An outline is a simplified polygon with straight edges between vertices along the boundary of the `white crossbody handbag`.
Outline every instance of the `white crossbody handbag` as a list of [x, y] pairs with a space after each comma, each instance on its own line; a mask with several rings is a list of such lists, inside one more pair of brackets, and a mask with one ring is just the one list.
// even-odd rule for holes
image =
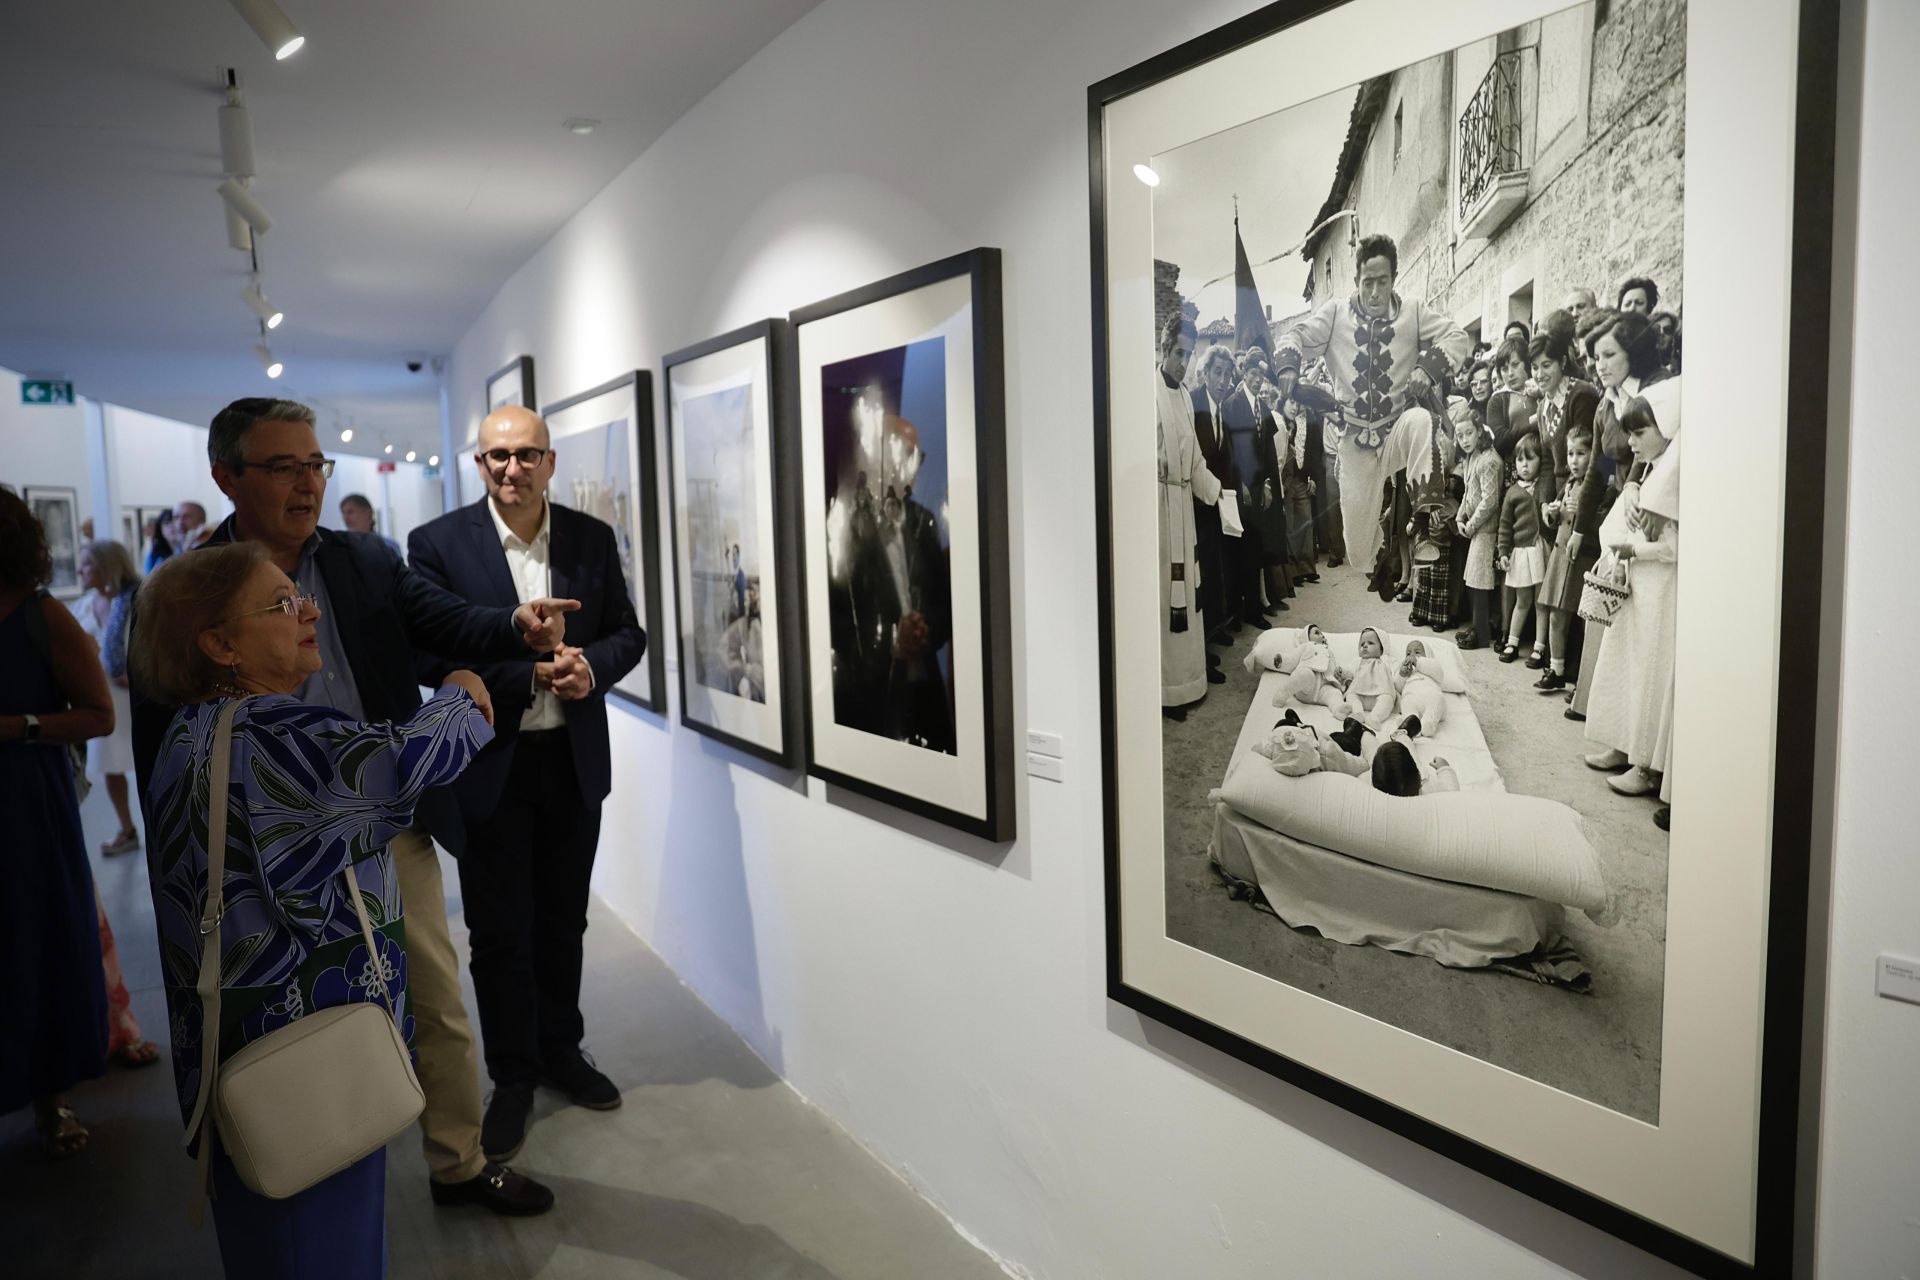
[[308, 1014], [247, 1044], [222, 1065], [219, 1061], [222, 889], [232, 754], [232, 722], [240, 699], [234, 698], [219, 713], [210, 762], [207, 894], [200, 927], [203, 949], [197, 990], [203, 1007], [201, 1086], [184, 1142], [200, 1137], [198, 1157], [203, 1188], [210, 1189], [213, 1130], [246, 1187], [263, 1196], [281, 1200], [307, 1189], [380, 1149], [419, 1117], [425, 1103], [379, 965], [380, 952], [350, 863], [343, 872], [370, 956], [371, 978], [387, 1005], [365, 1002], [327, 1008]]

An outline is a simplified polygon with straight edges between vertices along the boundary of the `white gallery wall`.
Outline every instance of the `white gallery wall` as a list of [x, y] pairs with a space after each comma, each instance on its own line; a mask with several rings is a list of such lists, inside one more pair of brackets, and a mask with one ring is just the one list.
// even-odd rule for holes
[[[513, 276], [454, 351], [450, 377], [457, 434], [479, 420], [483, 378], [522, 352], [536, 357], [541, 400], [565, 397], [697, 340], [980, 244], [1003, 248], [1016, 724], [1065, 736], [1065, 782], [1021, 779], [1018, 842], [1003, 850], [743, 759], [666, 718], [619, 712], [612, 719], [618, 785], [608, 804], [595, 887], [779, 1071], [1011, 1266], [1038, 1277], [1263, 1277], [1282, 1275], [1660, 1276], [1671, 1270], [1616, 1240], [1110, 1003], [1105, 996], [1091, 403], [1086, 86], [1247, 11], [1225, 0], [1170, 7], [1133, 0], [826, 0], [697, 106]], [[1858, 693], [1840, 748], [1876, 781], [1841, 788], [1841, 826], [1865, 837], [1841, 847], [1831, 1065], [1844, 1144], [1830, 1137], [1824, 1179], [1849, 1196], [1824, 1244], [1828, 1275], [1886, 1274], [1895, 1249], [1913, 1258], [1911, 1161], [1914, 1105], [1886, 1076], [1882, 1047], [1920, 1048], [1920, 1010], [1872, 1001], [1868, 954], [1885, 947], [1920, 954], [1920, 874], [1889, 808], [1908, 752], [1886, 685], [1917, 608], [1902, 583], [1915, 449], [1903, 367], [1919, 336], [1905, 291], [1882, 297], [1878, 345], [1862, 346], [1857, 388], [1889, 409], [1856, 429], [1856, 456], [1876, 459], [1851, 499], [1862, 628], [1850, 631], [1849, 669], [1880, 673]], [[1913, 93], [1896, 64], [1907, 32], [1868, 66], [1868, 189], [1890, 202], [1861, 253], [1914, 273], [1898, 222], [1910, 209]], [[1896, 0], [1874, 0], [1873, 21], [1913, 25]], [[651, 638], [673, 652], [670, 619]]]
[[21, 377], [12, 371], [0, 368], [0, 480], [21, 492], [30, 487], [60, 487], [74, 490], [80, 519], [90, 513], [91, 481], [89, 466], [87, 408], [82, 404], [59, 406], [23, 404], [21, 397]]

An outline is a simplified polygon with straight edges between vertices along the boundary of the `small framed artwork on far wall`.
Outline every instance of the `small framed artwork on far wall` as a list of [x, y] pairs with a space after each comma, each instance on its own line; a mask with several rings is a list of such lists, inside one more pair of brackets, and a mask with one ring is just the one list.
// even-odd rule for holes
[[486, 413], [510, 405], [531, 407], [537, 404], [534, 377], [534, 361], [532, 355], [521, 355], [490, 375], [486, 382]]
[[682, 722], [692, 729], [780, 765], [795, 764], [800, 748], [801, 667], [797, 539], [790, 532], [798, 497], [783, 379], [787, 350], [787, 321], [772, 318], [674, 352], [664, 359], [666, 434]]
[[650, 373], [637, 370], [547, 406], [540, 413], [548, 425], [556, 465], [549, 492], [553, 500], [607, 522], [616, 534], [622, 571], [648, 642], [641, 662], [613, 685], [612, 694], [651, 712], [666, 712], [656, 478]]
[[80, 544], [76, 490], [66, 487], [27, 486], [22, 496], [44, 529], [52, 566], [52, 574], [47, 585], [50, 593], [59, 598], [66, 599], [78, 597], [82, 592], [78, 567]]
[[798, 424], [810, 772], [830, 782], [987, 839], [1009, 841], [1015, 830], [999, 250], [976, 249], [803, 308], [792, 315], [794, 401]]

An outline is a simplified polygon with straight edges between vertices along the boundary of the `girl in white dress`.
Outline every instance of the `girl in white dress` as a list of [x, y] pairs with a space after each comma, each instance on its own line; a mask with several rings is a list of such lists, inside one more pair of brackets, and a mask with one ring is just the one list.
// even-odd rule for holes
[[120, 825], [116, 836], [101, 847], [105, 855], [125, 854], [140, 849], [140, 838], [132, 819], [126, 775], [134, 771], [130, 702], [126, 672], [125, 633], [138, 580], [130, 554], [118, 541], [106, 540], [89, 543], [80, 554], [77, 567], [81, 583], [87, 589], [74, 612], [82, 627], [94, 640], [107, 671], [116, 718], [112, 734], [87, 741], [87, 771], [89, 779], [103, 780]]

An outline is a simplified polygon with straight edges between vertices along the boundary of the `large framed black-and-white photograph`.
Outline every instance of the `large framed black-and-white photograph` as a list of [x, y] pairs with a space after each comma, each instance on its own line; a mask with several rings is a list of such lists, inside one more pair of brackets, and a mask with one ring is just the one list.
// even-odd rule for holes
[[782, 375], [787, 357], [787, 321], [776, 318], [733, 331], [668, 355], [663, 362], [681, 720], [695, 730], [780, 765], [794, 764], [800, 747], [801, 682], [797, 536], [792, 532], [798, 494]]
[[803, 568], [809, 771], [829, 781], [987, 839], [1008, 840], [1014, 833], [1012, 717], [999, 251], [979, 248], [803, 308], [792, 314], [793, 380], [801, 466], [800, 541]]
[[43, 527], [50, 555], [52, 574], [46, 586], [50, 594], [63, 599], [77, 598], [82, 592], [79, 571], [81, 544], [76, 491], [72, 488], [28, 485], [22, 497]]
[[652, 712], [666, 712], [656, 475], [650, 373], [637, 370], [547, 406], [540, 411], [549, 428], [556, 464], [549, 491], [553, 500], [603, 520], [615, 530], [623, 575], [648, 641], [644, 659], [614, 685], [612, 694]]
[[[1467, 9], [1399, 0], [1274, 4], [1090, 90], [1109, 981], [1112, 997], [1705, 1274], [1748, 1274], [1790, 1249], [1810, 803], [1825, 418], [1825, 352], [1786, 347], [1790, 330], [1828, 308], [1834, 36], [1830, 15], [1789, 0], [1501, 0]], [[1679, 484], [1683, 407], [1688, 485]]]

